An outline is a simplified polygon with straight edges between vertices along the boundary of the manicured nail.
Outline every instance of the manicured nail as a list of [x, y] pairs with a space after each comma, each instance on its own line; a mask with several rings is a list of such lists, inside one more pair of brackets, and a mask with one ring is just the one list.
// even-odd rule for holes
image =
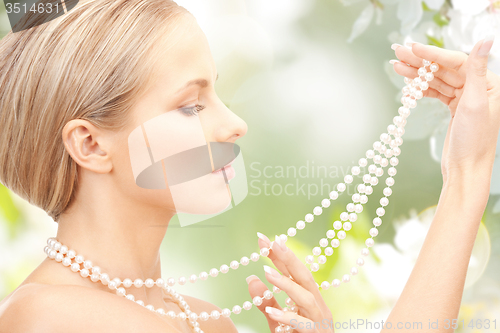
[[401, 62], [398, 60], [393, 60], [395, 59], [391, 60], [388, 62], [392, 65], [394, 65], [396, 63]]
[[246, 280], [247, 284], [250, 284], [250, 282], [256, 279], [260, 279], [255, 275], [251, 275], [247, 277]]
[[279, 310], [279, 309], [267, 306], [266, 305], [265, 311], [270, 314], [273, 315], [277, 316], [281, 316], [283, 315], [283, 311]]
[[488, 35], [484, 40], [482, 45], [479, 49], [477, 54], [479, 55], [477, 56], [488, 56], [493, 44], [495, 35]]
[[277, 235], [275, 235], [275, 239], [274, 243], [277, 243], [279, 246], [282, 252], [287, 252], [288, 249], [281, 238]]
[[269, 238], [263, 234], [259, 232], [257, 232], [257, 234], [258, 238], [262, 239], [265, 243], [269, 245], [271, 242]]
[[405, 44], [407, 47], [412, 48], [415, 43], [416, 45], [416, 42], [406, 42]]
[[277, 278], [281, 278], [282, 276], [279, 272], [272, 268], [266, 265], [263, 265], [264, 269], [265, 272], [270, 274], [272, 277]]
[[391, 45], [391, 49], [395, 50], [399, 47], [402, 46], [402, 45], [395, 43]]

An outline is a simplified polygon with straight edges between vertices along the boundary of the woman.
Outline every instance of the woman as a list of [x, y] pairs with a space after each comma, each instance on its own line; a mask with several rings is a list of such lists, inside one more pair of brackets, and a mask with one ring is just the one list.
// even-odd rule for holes
[[[110, 276], [161, 279], [159, 249], [171, 217], [177, 212], [169, 189], [153, 191], [137, 187], [130, 164], [129, 143], [130, 133], [146, 122], [165, 113], [190, 110], [184, 119], [200, 119], [205, 142], [234, 143], [247, 132], [246, 124], [221, 102], [213, 90], [217, 74], [207, 41], [192, 15], [169, 0], [82, 1], [69, 13], [35, 28], [8, 35], [0, 43], [1, 64], [0, 87], [0, 177], [2, 183], [34, 204], [41, 207], [59, 223], [57, 239], [80, 251], [103, 267]], [[435, 218], [410, 279], [390, 317], [390, 321], [426, 320], [430, 317], [453, 318], [457, 316], [468, 262], [480, 219], [487, 201], [496, 140], [500, 126], [500, 83], [498, 77], [486, 70], [487, 54], [493, 41], [478, 43], [470, 56], [418, 44], [409, 49], [398, 47], [395, 54], [407, 65], [395, 64], [396, 72], [413, 78], [424, 57], [442, 65], [426, 95], [447, 103], [454, 117], [449, 128], [443, 161], [443, 190]], [[143, 332], [192, 332], [188, 323], [160, 315], [121, 297], [105, 285], [80, 276], [54, 260], [45, 259], [20, 286], [0, 303], [0, 332]], [[281, 308], [274, 299], [266, 300], [258, 307], [266, 317], [273, 332], [278, 322], [290, 323], [294, 319], [304, 323], [332, 318], [306, 266], [283, 244], [275, 241], [269, 256], [284, 276], [266, 268], [266, 278], [293, 298], [299, 307], [298, 316], [273, 310]], [[134, 297], [158, 308], [180, 312], [177, 304], [159, 288], [148, 288], [141, 285], [129, 290]], [[237, 332], [234, 325], [228, 317], [198, 322], [203, 332]], [[222, 309], [201, 300], [183, 296], [194, 313]], [[253, 275], [247, 279], [251, 296], [261, 296], [267, 287]], [[228, 204], [220, 189], [214, 189], [213, 203], [222, 207]], [[333, 328], [296, 329], [300, 332], [333, 332]], [[269, 246], [269, 240], [262, 235], [258, 246]], [[185, 144], [181, 139], [168, 145]]]

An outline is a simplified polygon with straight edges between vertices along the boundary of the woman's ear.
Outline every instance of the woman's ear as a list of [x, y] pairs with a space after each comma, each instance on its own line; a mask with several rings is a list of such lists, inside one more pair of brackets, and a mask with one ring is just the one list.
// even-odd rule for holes
[[80, 119], [75, 119], [68, 122], [64, 127], [62, 133], [62, 137], [65, 148], [76, 163], [83, 168], [100, 174], [109, 173], [112, 169], [112, 163], [109, 152], [109, 145], [111, 141], [107, 132], [93, 125], [88, 121]]

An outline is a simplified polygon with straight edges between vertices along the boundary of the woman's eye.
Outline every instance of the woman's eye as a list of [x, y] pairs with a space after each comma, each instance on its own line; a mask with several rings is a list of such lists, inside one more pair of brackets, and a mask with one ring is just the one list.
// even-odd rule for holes
[[179, 109], [182, 113], [188, 116], [194, 116], [198, 115], [199, 112], [205, 108], [205, 106], [201, 105], [196, 105], [192, 107], [184, 107]]

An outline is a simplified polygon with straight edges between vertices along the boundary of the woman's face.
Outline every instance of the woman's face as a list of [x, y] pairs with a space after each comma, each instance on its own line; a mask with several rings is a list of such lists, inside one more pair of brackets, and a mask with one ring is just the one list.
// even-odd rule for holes
[[[168, 184], [169, 177], [162, 177], [163, 189], [148, 189], [135, 182], [139, 171], [144, 170], [155, 162], [165, 176], [166, 158], [214, 142], [234, 143], [247, 132], [247, 125], [243, 120], [230, 111], [218, 97], [214, 89], [217, 73], [206, 37], [191, 14], [184, 14], [173, 34], [169, 37], [164, 54], [164, 58], [160, 60], [158, 70], [159, 78], [148, 92], [135, 103], [130, 123], [116, 136], [116, 149], [113, 153], [113, 168], [116, 184], [125, 195], [146, 204], [167, 209], [172, 211], [196, 214], [215, 214], [225, 209], [231, 203], [231, 195], [227, 181], [236, 176], [232, 168], [225, 169], [226, 178], [221, 171], [211, 169], [201, 177], [175, 184]], [[198, 161], [192, 159], [181, 166], [187, 170], [198, 168], [203, 158]]]

